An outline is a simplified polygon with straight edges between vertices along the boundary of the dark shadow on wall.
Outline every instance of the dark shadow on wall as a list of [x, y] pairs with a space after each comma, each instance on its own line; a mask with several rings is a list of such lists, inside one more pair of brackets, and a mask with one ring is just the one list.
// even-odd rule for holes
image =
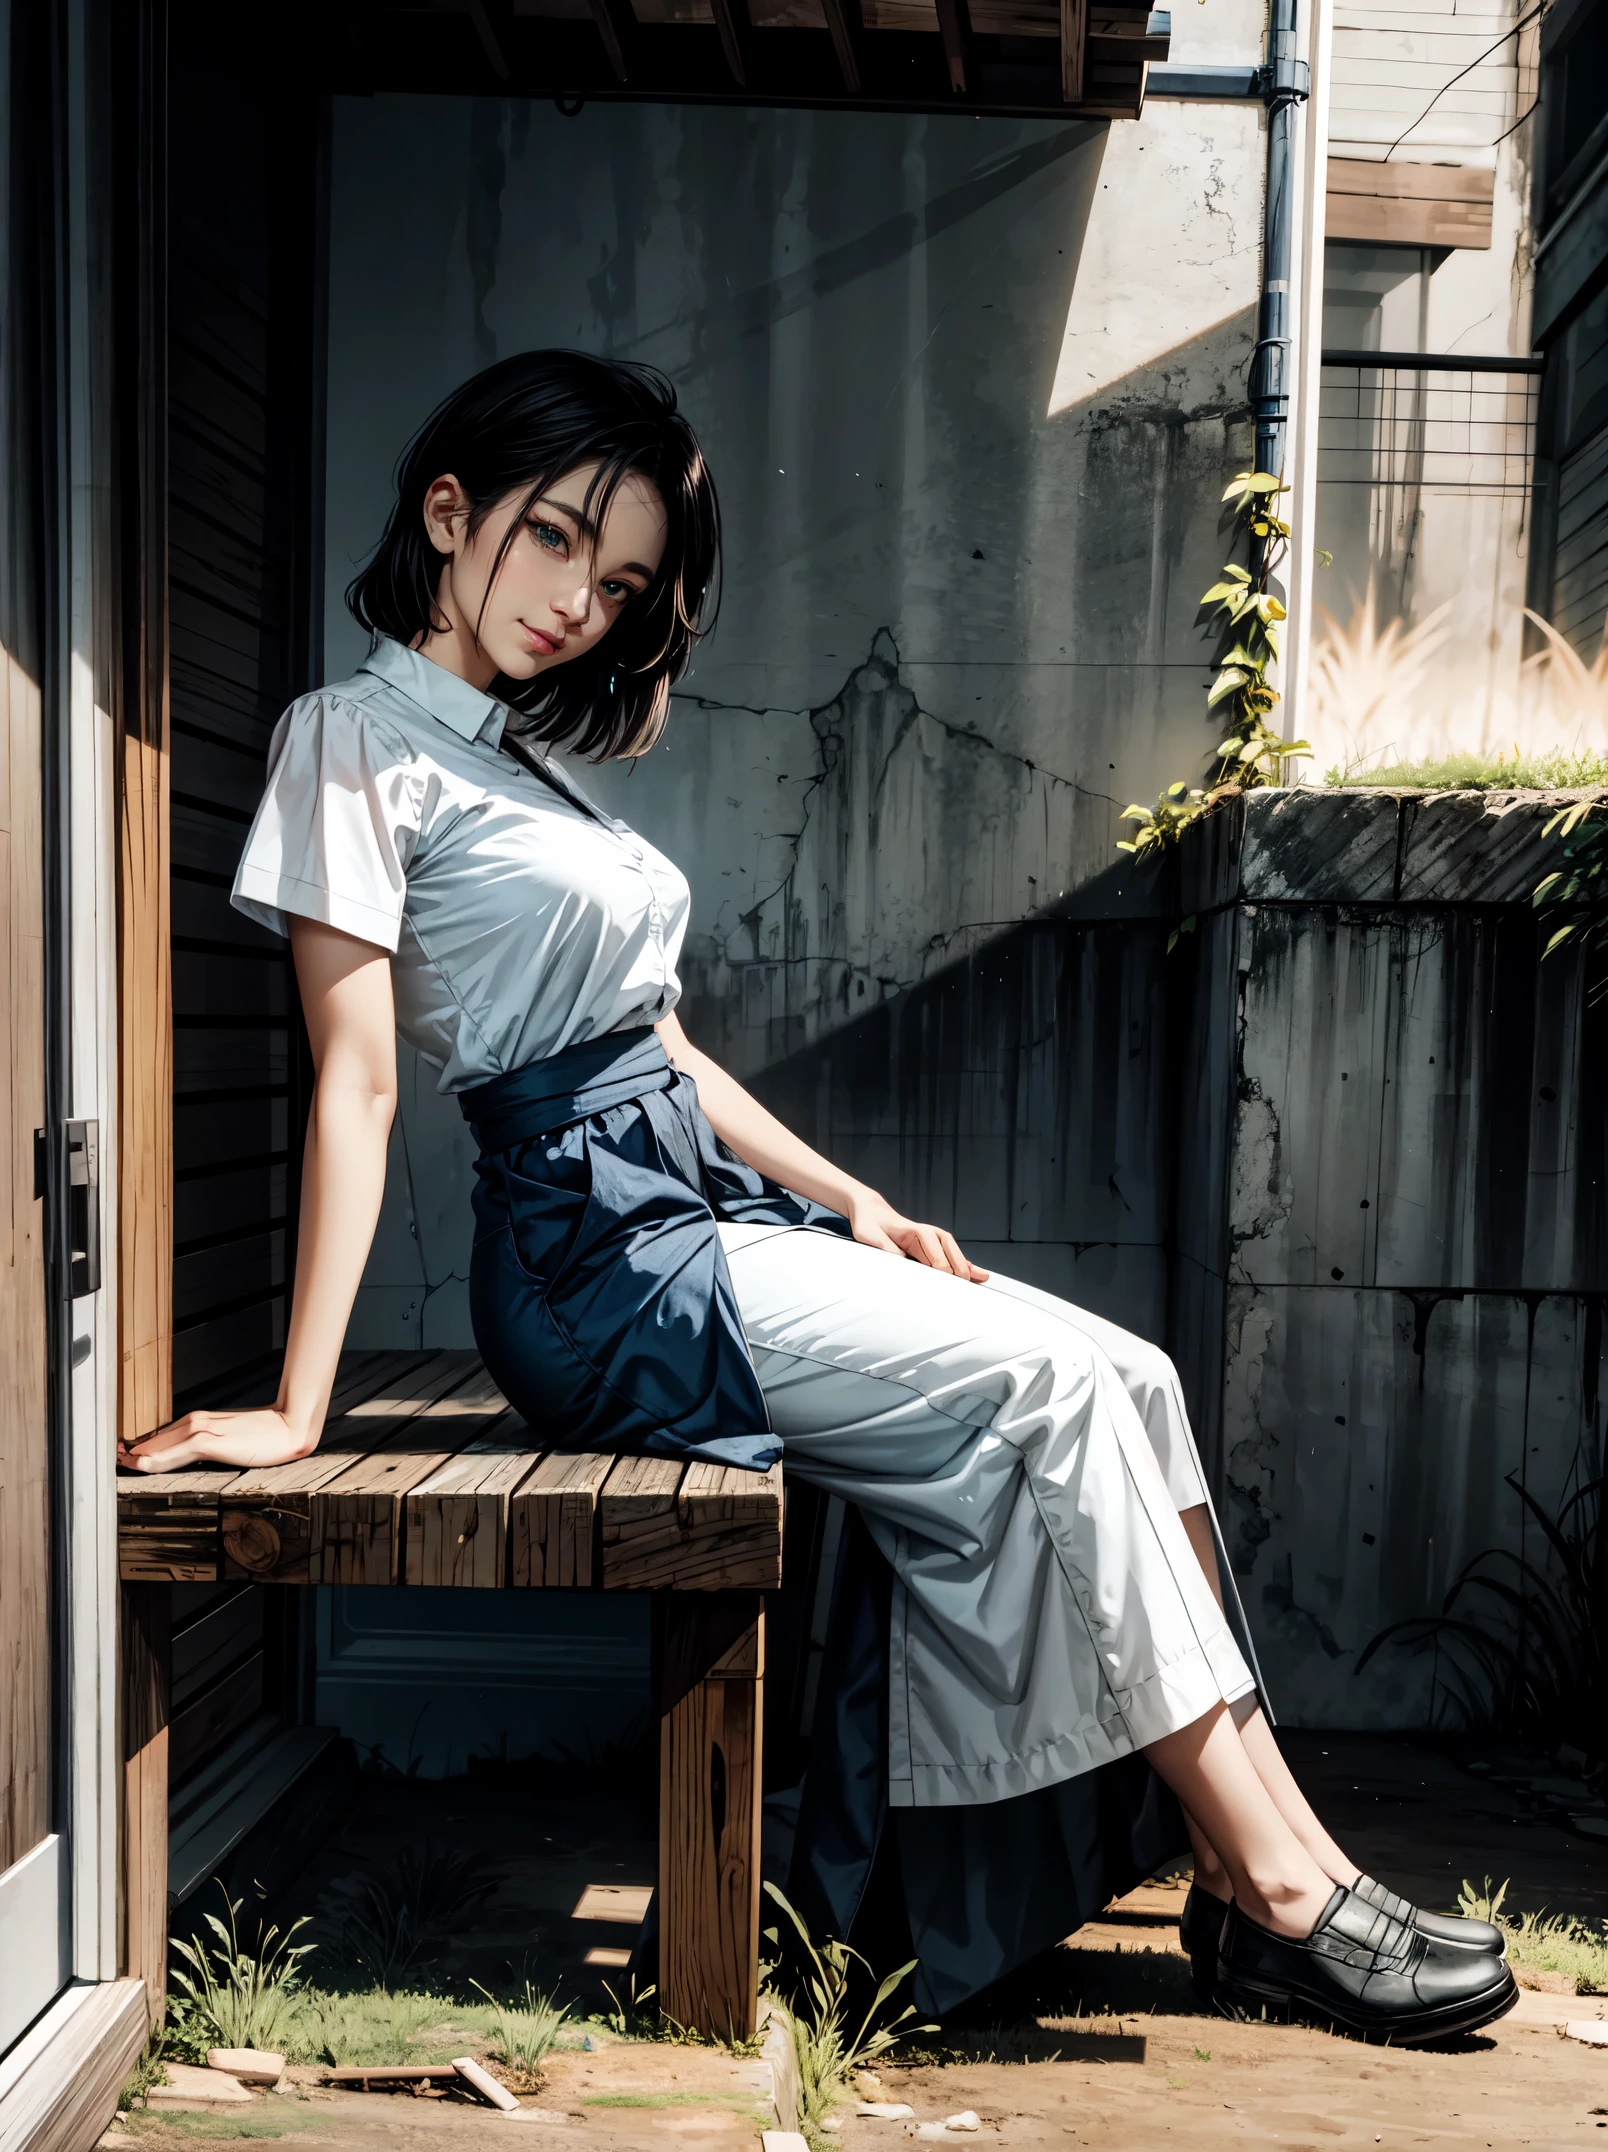
[[769, 1107], [823, 1151], [910, 1213], [951, 1225], [976, 1261], [1065, 1296], [1159, 1342], [1167, 1336], [1177, 1049], [1188, 1030], [1188, 969], [1166, 953], [1175, 914], [1175, 865], [1114, 864], [1033, 918], [998, 933], [921, 981], [767, 1069], [752, 1086]]

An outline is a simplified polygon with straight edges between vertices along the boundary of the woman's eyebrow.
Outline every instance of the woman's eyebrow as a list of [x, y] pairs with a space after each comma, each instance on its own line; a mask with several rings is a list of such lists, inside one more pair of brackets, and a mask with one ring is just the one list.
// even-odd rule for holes
[[598, 534], [596, 523], [580, 509], [555, 497], [541, 496], [532, 506], [531, 512], [543, 507], [557, 510], [571, 518], [582, 534], [595, 544]]
[[[595, 546], [599, 535], [597, 524], [581, 510], [554, 497], [544, 496], [533, 505], [533, 509], [544, 507], [556, 510], [570, 517], [584, 536]], [[651, 582], [654, 571], [642, 563], [632, 560], [620, 564], [613, 573], [628, 571], [636, 572]]]

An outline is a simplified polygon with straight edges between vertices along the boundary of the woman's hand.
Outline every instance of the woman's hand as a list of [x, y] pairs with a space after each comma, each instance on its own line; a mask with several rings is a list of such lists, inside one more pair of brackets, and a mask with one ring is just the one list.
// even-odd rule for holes
[[984, 1282], [990, 1274], [971, 1262], [962, 1252], [952, 1234], [942, 1228], [911, 1221], [898, 1213], [876, 1191], [864, 1190], [849, 1197], [846, 1212], [856, 1240], [891, 1253], [895, 1253], [972, 1282]]
[[283, 1464], [312, 1453], [321, 1430], [295, 1426], [287, 1414], [278, 1408], [227, 1411], [195, 1410], [118, 1453], [119, 1466], [141, 1473], [167, 1473], [198, 1464], [222, 1464], [244, 1469]]

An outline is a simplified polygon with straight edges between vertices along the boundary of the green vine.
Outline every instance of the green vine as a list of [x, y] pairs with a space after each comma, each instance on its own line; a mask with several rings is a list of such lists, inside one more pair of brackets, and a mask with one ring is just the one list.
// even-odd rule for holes
[[1226, 716], [1225, 736], [1213, 753], [1213, 767], [1205, 785], [1195, 788], [1182, 781], [1167, 786], [1152, 808], [1137, 804], [1126, 807], [1120, 819], [1138, 824], [1134, 838], [1118, 840], [1118, 847], [1140, 858], [1178, 840], [1184, 829], [1222, 800], [1259, 786], [1283, 783], [1286, 763], [1312, 751], [1305, 740], [1286, 742], [1268, 723], [1280, 694], [1269, 682], [1268, 669], [1278, 658], [1279, 626], [1287, 609], [1268, 589], [1273, 573], [1289, 551], [1290, 526], [1276, 515], [1277, 497], [1288, 489], [1282, 480], [1266, 473], [1241, 473], [1224, 490], [1234, 540], [1248, 539], [1254, 569], [1226, 563], [1220, 580], [1203, 595], [1198, 616], [1204, 629], [1218, 636], [1207, 709]]
[[1560, 809], [1545, 825], [1543, 836], [1560, 835], [1565, 866], [1547, 875], [1533, 892], [1532, 903], [1537, 910], [1564, 905], [1570, 914], [1552, 933], [1542, 954], [1548, 958], [1572, 941], [1581, 945], [1587, 956], [1587, 1001], [1593, 1005], [1608, 995], [1608, 965], [1603, 954], [1608, 948], [1608, 821], [1602, 820], [1603, 798], [1599, 795]]

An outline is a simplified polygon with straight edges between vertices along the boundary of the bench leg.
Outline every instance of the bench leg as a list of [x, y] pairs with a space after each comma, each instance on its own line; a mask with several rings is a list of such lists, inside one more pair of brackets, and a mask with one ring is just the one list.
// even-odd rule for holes
[[120, 1808], [120, 1892], [122, 1912], [121, 1974], [145, 1981], [147, 2005], [153, 2023], [160, 2017], [165, 2000], [168, 1917], [168, 1732], [170, 1689], [171, 1586], [141, 1582], [120, 1587], [120, 1687], [122, 1776]]
[[761, 1738], [764, 1658], [764, 1615], [761, 1594], [728, 1593], [665, 1594], [660, 1706], [659, 2005], [667, 2015], [709, 2037], [749, 2039], [757, 2029], [762, 1777]]

